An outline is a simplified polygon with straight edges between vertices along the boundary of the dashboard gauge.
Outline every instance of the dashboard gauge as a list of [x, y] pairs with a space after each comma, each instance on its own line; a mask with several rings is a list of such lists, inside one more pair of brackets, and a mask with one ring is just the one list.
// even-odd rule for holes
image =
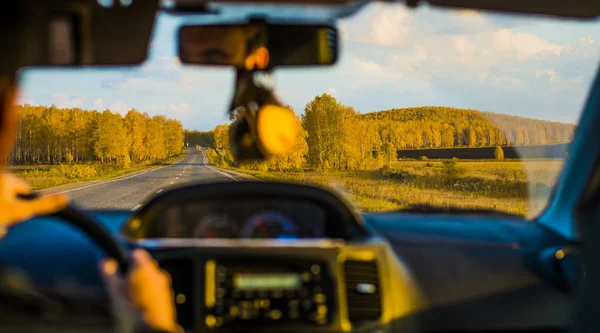
[[263, 211], [253, 216], [246, 222], [241, 231], [241, 238], [252, 238], [256, 239], [275, 238], [297, 238], [297, 228], [294, 222], [287, 217], [279, 213], [270, 211]]
[[239, 233], [239, 229], [236, 223], [228, 216], [224, 214], [216, 214], [214, 215], [208, 215], [203, 218], [197, 226], [194, 232], [194, 237], [199, 238], [237, 238]]

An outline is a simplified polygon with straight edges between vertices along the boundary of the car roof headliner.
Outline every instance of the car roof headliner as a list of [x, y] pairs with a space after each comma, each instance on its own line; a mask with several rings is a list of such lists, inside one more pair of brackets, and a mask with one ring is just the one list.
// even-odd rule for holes
[[[435, 6], [469, 9], [531, 14], [548, 15], [569, 18], [595, 18], [600, 16], [600, 1], [588, 0], [426, 0], [407, 0], [403, 1], [387, 1], [389, 2], [404, 3], [411, 7], [426, 3]], [[244, 0], [213, 0], [209, 1], [201, 0], [173, 0], [163, 1], [164, 6], [171, 6], [183, 8], [198, 8], [208, 3], [267, 4], [292, 4], [341, 6], [348, 5], [356, 7], [357, 3], [370, 1], [330, 0], [254, 0], [250, 1]], [[347, 11], [339, 13], [347, 15]]]

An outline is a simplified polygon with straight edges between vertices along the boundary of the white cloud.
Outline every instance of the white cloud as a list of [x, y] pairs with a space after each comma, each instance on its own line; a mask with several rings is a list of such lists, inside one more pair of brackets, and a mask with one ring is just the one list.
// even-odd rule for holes
[[551, 68], [546, 68], [548, 69], [540, 69], [536, 70], [535, 76], [538, 77], [547, 76], [549, 81], [556, 81], [558, 77], [556, 72], [555, 70]]
[[81, 107], [85, 99], [83, 96], [71, 96], [66, 94], [58, 93], [54, 93], [53, 95], [52, 93], [53, 104], [60, 108], [76, 108]]
[[494, 32], [492, 36], [493, 47], [495, 51], [515, 57], [519, 60], [523, 60], [540, 55], [550, 55], [559, 56], [563, 50], [568, 49], [568, 46], [561, 46], [542, 39], [533, 34], [517, 32], [511, 29], [501, 29]]
[[104, 110], [104, 102], [102, 98], [98, 98], [93, 101], [95, 102], [93, 102], [96, 109], [96, 110], [101, 111], [99, 110]]
[[503, 76], [504, 77], [499, 77], [492, 80], [491, 82], [494, 86], [495, 85], [510, 87], [516, 87], [524, 85], [524, 84], [520, 79], [516, 78], [509, 77]]
[[161, 92], [165, 90], [165, 87], [169, 87], [170, 85], [168, 81], [157, 79], [147, 78], [143, 78], [131, 77], [120, 83], [120, 89], [126, 89], [153, 93], [157, 92]]
[[124, 114], [131, 109], [128, 105], [120, 101], [115, 101], [110, 104], [109, 109], [110, 111], [122, 114]]
[[166, 110], [166, 106], [153, 103], [154, 104], [150, 104], [148, 107], [149, 110], [154, 112], [158, 112]]
[[181, 103], [177, 104], [171, 103], [169, 106], [169, 111], [172, 112], [176, 113], [189, 112], [190, 110], [189, 105], [186, 103]]
[[371, 76], [383, 76], [385, 72], [383, 66], [373, 61], [365, 61], [357, 59], [356, 58], [353, 62], [354, 66], [358, 69], [358, 71], [364, 74]]
[[371, 24], [370, 31], [371, 39], [373, 43], [383, 46], [399, 46], [405, 43], [412, 33], [412, 25], [409, 18], [409, 14], [406, 9], [397, 7], [392, 9], [382, 11], [376, 15]]
[[333, 88], [329, 88], [328, 91], [328, 93], [332, 95], [336, 93], [336, 89], [332, 87]]

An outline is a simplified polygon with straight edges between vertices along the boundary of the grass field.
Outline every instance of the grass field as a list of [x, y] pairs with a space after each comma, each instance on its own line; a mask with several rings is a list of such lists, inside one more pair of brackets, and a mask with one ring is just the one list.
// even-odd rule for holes
[[339, 190], [347, 195], [364, 211], [386, 211], [404, 209], [420, 205], [430, 205], [442, 208], [465, 208], [490, 209], [528, 217], [536, 216], [544, 207], [563, 164], [563, 159], [541, 159], [539, 160], [506, 160], [502, 161], [490, 160], [465, 161], [437, 160], [422, 161], [418, 160], [399, 160], [390, 167], [385, 167], [376, 171], [326, 172], [309, 171], [299, 172], [268, 172], [241, 170], [262, 179], [299, 182], [319, 185]]
[[115, 164], [104, 164], [97, 162], [93, 163], [77, 164], [43, 165], [17, 165], [9, 166], [9, 170], [19, 177], [28, 182], [32, 187], [35, 190], [71, 183], [85, 181], [106, 179], [120, 176], [127, 173], [138, 171], [148, 168], [172, 163], [181, 157], [181, 155], [177, 155], [165, 161], [132, 165], [128, 168], [124, 168]]

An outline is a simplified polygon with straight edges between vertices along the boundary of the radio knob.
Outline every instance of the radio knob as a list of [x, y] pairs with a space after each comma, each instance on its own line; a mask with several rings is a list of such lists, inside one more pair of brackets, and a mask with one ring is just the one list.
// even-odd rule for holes
[[311, 271], [314, 275], [318, 275], [320, 272], [320, 266], [316, 264], [315, 264], [313, 265], [312, 265], [310, 269]]

